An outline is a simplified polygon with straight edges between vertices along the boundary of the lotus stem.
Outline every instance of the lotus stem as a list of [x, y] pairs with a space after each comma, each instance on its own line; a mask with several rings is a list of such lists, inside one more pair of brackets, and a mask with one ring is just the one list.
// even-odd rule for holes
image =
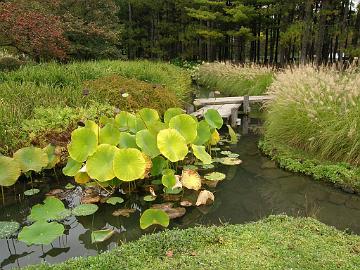
[[2, 185], [1, 187], [2, 197], [3, 205], [5, 205], [5, 198], [4, 189]]
[[31, 188], [33, 189], [34, 188], [33, 185], [33, 181], [31, 172], [30, 170], [29, 178], [30, 176]]

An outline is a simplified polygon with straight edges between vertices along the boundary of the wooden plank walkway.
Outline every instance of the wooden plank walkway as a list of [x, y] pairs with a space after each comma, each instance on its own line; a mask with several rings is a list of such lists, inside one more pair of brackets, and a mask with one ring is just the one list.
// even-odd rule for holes
[[[245, 97], [243, 96], [240, 96], [236, 97], [229, 97], [211, 98], [207, 98], [195, 99], [194, 101], [194, 105], [197, 106], [214, 105], [235, 104], [242, 104], [244, 101]], [[270, 96], [264, 95], [266, 96], [249, 96], [249, 103], [259, 103], [267, 101], [272, 99], [272, 97]]]

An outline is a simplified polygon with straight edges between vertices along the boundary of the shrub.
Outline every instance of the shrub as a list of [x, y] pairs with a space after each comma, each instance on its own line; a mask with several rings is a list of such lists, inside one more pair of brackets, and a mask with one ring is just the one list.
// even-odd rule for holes
[[13, 71], [18, 69], [21, 67], [22, 63], [19, 59], [12, 57], [2, 57], [4, 58], [0, 58], [0, 71]]

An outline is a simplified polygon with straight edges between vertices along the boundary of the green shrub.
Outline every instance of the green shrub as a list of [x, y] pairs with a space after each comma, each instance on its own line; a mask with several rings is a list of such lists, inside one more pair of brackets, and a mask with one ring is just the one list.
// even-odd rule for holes
[[23, 62], [18, 59], [13, 57], [2, 57], [4, 58], [0, 58], [0, 71], [13, 71], [18, 69], [21, 67], [22, 63]]

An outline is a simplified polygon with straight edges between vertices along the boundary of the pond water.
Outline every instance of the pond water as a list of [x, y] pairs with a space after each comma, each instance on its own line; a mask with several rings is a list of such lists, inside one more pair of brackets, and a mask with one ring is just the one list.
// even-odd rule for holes
[[[171, 221], [171, 227], [185, 228], [201, 224], [206, 225], [228, 223], [236, 224], [259, 220], [269, 215], [285, 213], [292, 216], [312, 216], [325, 223], [336, 227], [342, 230], [346, 229], [354, 233], [360, 234], [360, 196], [346, 193], [322, 182], [317, 182], [307, 177], [290, 173], [277, 168], [275, 164], [262, 155], [257, 148], [258, 137], [254, 135], [247, 135], [242, 137], [238, 145], [231, 147], [232, 151], [240, 154], [243, 163], [239, 166], [216, 168], [227, 174], [227, 179], [216, 188], [214, 204], [197, 208], [193, 207], [188, 208], [185, 216]], [[39, 263], [43, 261], [51, 263], [60, 262], [72, 257], [94, 255], [114, 248], [122, 243], [138, 239], [141, 235], [152, 231], [142, 231], [139, 226], [139, 219], [142, 210], [147, 208], [150, 204], [143, 201], [134, 193], [130, 201], [126, 200], [126, 207], [131, 207], [137, 209], [129, 218], [112, 216], [112, 212], [120, 207], [104, 204], [95, 215], [84, 217], [72, 217], [65, 220], [66, 230], [65, 235], [61, 237], [48, 246], [29, 246], [14, 239], [6, 240], [0, 240], [0, 269], [6, 269]], [[64, 185], [58, 184], [55, 178], [48, 178], [38, 184], [43, 193], [16, 203], [10, 201], [16, 199], [8, 195], [9, 205], [0, 207], [0, 220], [14, 220], [24, 223], [32, 205], [42, 202], [47, 191]], [[112, 228], [117, 232], [112, 238], [101, 244], [91, 244], [91, 231], [104, 228]], [[68, 199], [68, 207], [79, 204], [81, 190], [79, 186]], [[66, 184], [70, 179], [64, 179]]]

